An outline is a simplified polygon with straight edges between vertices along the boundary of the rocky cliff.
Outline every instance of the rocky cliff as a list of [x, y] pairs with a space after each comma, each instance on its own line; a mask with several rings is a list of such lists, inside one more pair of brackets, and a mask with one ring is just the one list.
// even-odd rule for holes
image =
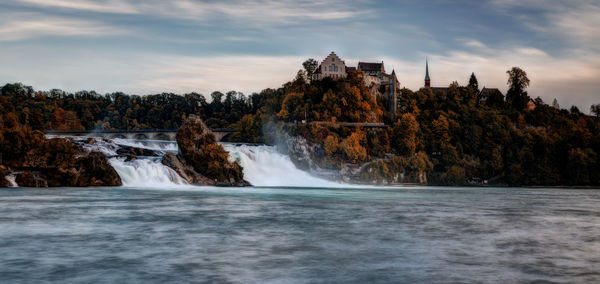
[[183, 178], [189, 183], [199, 185], [240, 186], [249, 185], [243, 178], [243, 170], [241, 166], [235, 162], [229, 161], [227, 152], [217, 142], [214, 135], [199, 117], [192, 115], [183, 123], [176, 135], [179, 152], [177, 155], [171, 154], [166, 154], [163, 158], [162, 163], [172, 168]]
[[401, 157], [393, 156], [375, 159], [365, 163], [359, 164], [350, 163], [349, 161], [344, 161], [338, 164], [334, 161], [329, 160], [322, 145], [318, 143], [309, 143], [304, 137], [296, 136], [290, 136], [286, 134], [282, 136], [284, 140], [280, 144], [279, 150], [283, 153], [288, 154], [293, 163], [300, 169], [311, 172], [314, 175], [332, 180], [341, 180], [349, 183], [372, 184], [427, 184], [427, 172], [431, 171], [432, 165], [426, 158], [421, 155], [416, 155], [412, 157]]
[[23, 156], [17, 157], [3, 162], [7, 168], [6, 172], [10, 172], [16, 176], [16, 181], [19, 186], [30, 187], [72, 187], [95, 186], [117, 186], [121, 185], [121, 180], [118, 174], [109, 164], [106, 157], [102, 154], [98, 152], [89, 152], [74, 143], [69, 139], [61, 138], [43, 140], [40, 145], [27, 151]]
[[8, 187], [9, 185], [9, 183], [7, 179], [6, 178], [6, 168], [4, 166], [0, 166], [0, 187]]

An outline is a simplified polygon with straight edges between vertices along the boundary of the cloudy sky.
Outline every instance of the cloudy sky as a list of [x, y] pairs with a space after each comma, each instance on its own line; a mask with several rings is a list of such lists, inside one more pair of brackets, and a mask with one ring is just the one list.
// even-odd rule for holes
[[277, 0], [205, 1], [183, 0], [4, 0], [0, 4], [0, 83], [20, 82], [42, 90], [57, 88], [69, 91], [92, 90], [102, 93], [117, 91], [136, 94], [202, 92], [237, 90], [248, 94], [269, 87], [276, 88], [293, 77], [305, 59], [311, 57], [321, 61], [330, 51], [334, 51], [352, 67], [359, 61], [384, 61], [388, 72], [394, 67], [403, 86], [416, 90], [423, 85], [425, 58], [429, 56], [432, 86], [448, 86], [453, 80], [465, 85], [471, 72], [475, 72], [481, 85], [506, 90], [506, 71], [513, 66], [521, 66], [531, 78], [530, 95], [550, 102], [556, 97], [563, 108], [574, 104], [587, 113], [591, 103], [600, 103], [600, 2], [596, 0], [500, 0], [358, 1], [336, 0], [327, 1]]

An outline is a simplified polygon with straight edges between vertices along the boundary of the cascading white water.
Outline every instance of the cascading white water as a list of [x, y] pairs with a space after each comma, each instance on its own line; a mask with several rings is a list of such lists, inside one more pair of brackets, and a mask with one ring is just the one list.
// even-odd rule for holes
[[175, 142], [167, 141], [141, 141], [130, 139], [95, 139], [93, 143], [87, 144], [83, 138], [77, 137], [76, 141], [82, 143], [82, 146], [90, 151], [98, 151], [109, 157], [109, 162], [119, 175], [124, 186], [131, 187], [169, 187], [186, 184], [186, 181], [179, 176], [174, 170], [162, 164], [160, 157], [143, 157], [130, 161], [125, 161], [125, 157], [118, 157], [117, 150], [123, 146], [128, 146], [153, 150], [159, 154], [170, 151], [176, 151], [177, 147]]
[[16, 176], [13, 174], [9, 175], [4, 178], [9, 182], [9, 187], [19, 187], [17, 183], [16, 182]]
[[[87, 143], [82, 137], [76, 139], [87, 149], [91, 151], [100, 151], [109, 157], [109, 162], [120, 176], [124, 186], [131, 187], [153, 187], [168, 188], [180, 185], [185, 185], [186, 181], [179, 176], [174, 170], [162, 164], [160, 157], [143, 157], [130, 161], [125, 161], [125, 157], [118, 157], [117, 150], [123, 146], [127, 146], [150, 149], [160, 154], [177, 151], [177, 143], [170, 141], [144, 141], [129, 139], [97, 139], [92, 143]], [[281, 154], [273, 146], [240, 145], [224, 143], [223, 147], [228, 151], [230, 160], [239, 162], [244, 169], [244, 178], [254, 186], [277, 186], [300, 187], [340, 187], [340, 183], [330, 181], [315, 177], [304, 171], [297, 169], [288, 156]]]
[[123, 185], [129, 187], [167, 187], [185, 184], [187, 183], [172, 169], [162, 164], [159, 159], [141, 159], [125, 162], [123, 158], [112, 158], [108, 161], [117, 172], [121, 178]]
[[339, 187], [340, 183], [333, 182], [315, 177], [304, 171], [298, 169], [293, 163], [288, 156], [280, 154], [273, 146], [257, 146], [243, 145], [223, 144], [224, 148], [229, 152], [230, 159], [237, 160], [244, 169], [244, 178], [255, 186], [279, 186], [302, 187]]
[[126, 139], [116, 138], [111, 140], [118, 145], [147, 149], [155, 151], [168, 152], [175, 152], [178, 150], [177, 143], [174, 141], [149, 140], [140, 140]]

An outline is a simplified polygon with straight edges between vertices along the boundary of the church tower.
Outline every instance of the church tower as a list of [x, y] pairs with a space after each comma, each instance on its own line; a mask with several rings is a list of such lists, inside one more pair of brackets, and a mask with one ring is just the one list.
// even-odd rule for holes
[[430, 87], [430, 78], [428, 68], [428, 61], [426, 58], [426, 68], [425, 83], [425, 87], [431, 88]]
[[396, 115], [398, 101], [397, 94], [399, 84], [394, 68], [393, 70], [389, 80], [391, 85], [390, 88], [390, 95], [388, 96], [389, 102], [389, 110], [393, 119], [395, 118], [395, 113]]

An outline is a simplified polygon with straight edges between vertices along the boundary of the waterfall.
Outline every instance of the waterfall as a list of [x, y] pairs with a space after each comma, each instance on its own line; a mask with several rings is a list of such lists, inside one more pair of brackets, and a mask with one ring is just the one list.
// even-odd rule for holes
[[129, 187], [169, 187], [186, 183], [174, 170], [164, 165], [160, 162], [160, 158], [148, 159], [141, 159], [125, 162], [123, 158], [110, 158], [109, 162], [111, 165], [117, 172], [121, 178], [123, 185]]
[[116, 138], [112, 140], [116, 144], [124, 146], [128, 146], [147, 149], [155, 151], [168, 152], [177, 152], [178, 149], [176, 141], [147, 140], [142, 140], [126, 139]]
[[[77, 142], [90, 151], [99, 151], [109, 157], [109, 162], [119, 175], [125, 187], [151, 187], [168, 188], [180, 185], [185, 185], [186, 181], [179, 176], [174, 170], [161, 163], [162, 157], [139, 157], [131, 161], [125, 161], [125, 157], [119, 156], [116, 151], [121, 147], [128, 146], [150, 149], [161, 155], [167, 152], [177, 152], [177, 143], [170, 141], [148, 141], [129, 139], [96, 139], [92, 144], [81, 138], [77, 138]], [[278, 152], [275, 147], [262, 145], [244, 145], [223, 143], [223, 147], [228, 151], [230, 160], [239, 162], [244, 169], [244, 178], [255, 186], [315, 187], [340, 187], [340, 183], [330, 181], [315, 177], [304, 171], [297, 169], [289, 157]]]
[[9, 187], [19, 187], [15, 180], [16, 180], [16, 176], [13, 174], [9, 175], [4, 178], [9, 182]]
[[229, 152], [230, 159], [237, 160], [244, 169], [244, 178], [255, 186], [279, 186], [302, 187], [339, 187], [340, 183], [329, 181], [315, 177], [304, 171], [297, 169], [289, 157], [278, 152], [275, 147], [269, 146], [242, 145], [224, 144], [224, 148]]
[[177, 151], [177, 146], [175, 142], [169, 141], [149, 141], [130, 139], [94, 139], [93, 143], [88, 143], [85, 137], [71, 137], [89, 151], [98, 151], [109, 157], [109, 164], [116, 170], [122, 181], [124, 187], [155, 187], [166, 188], [186, 184], [186, 181], [181, 178], [174, 170], [162, 164], [161, 161], [162, 157], [143, 157], [130, 161], [125, 161], [125, 157], [119, 157], [117, 150], [124, 146], [143, 148], [152, 150], [161, 155], [166, 152]]

